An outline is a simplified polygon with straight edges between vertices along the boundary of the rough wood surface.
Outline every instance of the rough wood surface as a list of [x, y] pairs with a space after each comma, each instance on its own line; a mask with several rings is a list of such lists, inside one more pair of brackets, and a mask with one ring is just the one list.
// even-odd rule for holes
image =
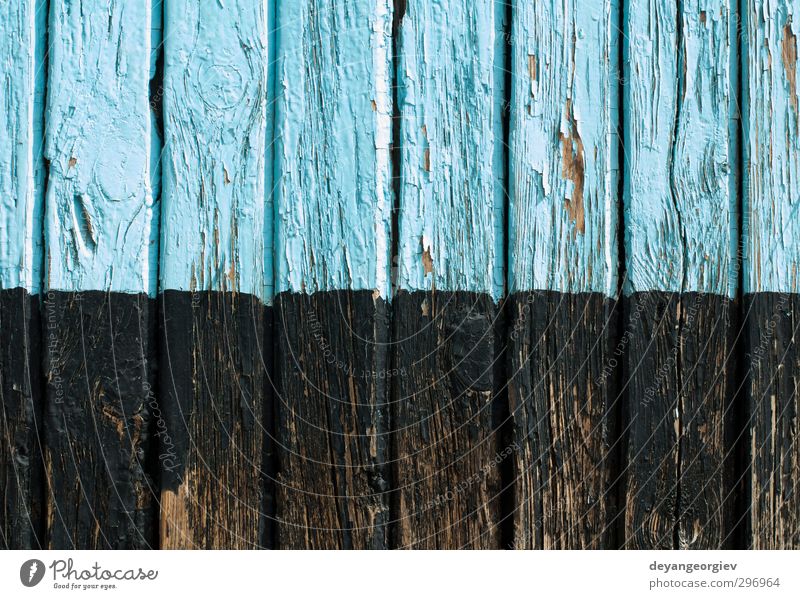
[[42, 410], [39, 296], [41, 286], [43, 187], [45, 172], [42, 156], [44, 104], [44, 51], [46, 31], [47, 3], [43, 0], [26, 0], [6, 3], [0, 9], [0, 87], [3, 91], [0, 103], [0, 292], [0, 430], [0, 547], [14, 549], [40, 548], [43, 542], [42, 420]]
[[509, 223], [509, 275], [510, 307], [508, 364], [509, 404], [516, 446], [513, 477], [515, 506], [513, 540], [514, 548], [602, 548], [611, 543], [605, 523], [610, 521], [610, 427], [615, 419], [614, 379], [610, 341], [616, 330], [609, 320], [613, 305], [604, 299], [616, 297], [618, 270], [617, 225], [618, 199], [618, 3], [607, 0], [584, 2], [534, 2], [514, 6], [511, 42], [513, 67], [509, 150], [510, 192]]
[[800, 14], [800, 3], [793, 0], [764, 1], [748, 0], [744, 3], [742, 40], [744, 148], [742, 242], [744, 254], [743, 282], [749, 335], [746, 350], [748, 373], [748, 407], [751, 508], [749, 513], [747, 546], [767, 549], [800, 548], [800, 500], [798, 493], [800, 446], [797, 439], [798, 397], [797, 327], [800, 286], [800, 221], [797, 217], [800, 200], [798, 193], [798, 158], [800, 154], [800, 114], [797, 83], [797, 38]]
[[391, 210], [391, 177], [389, 148], [391, 133], [391, 39], [392, 3], [388, 0], [357, 0], [353, 2], [302, 1], [277, 3], [277, 26], [275, 180], [275, 233], [276, 287], [275, 334], [278, 339], [276, 357], [277, 459], [278, 463], [277, 498], [278, 547], [285, 548], [345, 548], [386, 547], [387, 541], [388, 498], [385, 448], [387, 431], [386, 378]]
[[736, 5], [727, 0], [704, 3], [685, 1], [676, 4], [654, 0], [632, 0], [627, 4], [624, 55], [626, 86], [623, 98], [626, 158], [624, 200], [627, 310], [624, 327], [631, 336], [626, 372], [626, 421], [630, 423], [625, 464], [627, 480], [623, 544], [632, 548], [723, 548], [731, 545], [730, 515], [733, 506], [726, 437], [732, 409], [734, 353], [731, 316], [736, 311], [731, 301], [737, 290], [736, 226], [735, 123], [736, 50], [735, 45]]
[[396, 480], [395, 545], [402, 548], [496, 548], [500, 546], [500, 463], [510, 463], [511, 448], [502, 448], [494, 427], [499, 424], [494, 413], [502, 365], [497, 301], [504, 292], [504, 190], [503, 97], [505, 57], [502, 34], [505, 7], [490, 1], [432, 3], [410, 0], [398, 20], [397, 37], [400, 183], [397, 276], [398, 293], [393, 301], [392, 422]]
[[154, 313], [151, 303], [155, 292], [158, 208], [151, 194], [149, 93], [151, 3], [126, 3], [104, 0], [86, 0], [78, 3], [55, 0], [50, 4], [48, 94], [45, 157], [50, 161], [45, 214], [45, 317], [47, 341], [44, 359], [47, 393], [46, 471], [49, 488], [47, 526], [50, 548], [127, 548], [151, 546], [155, 542], [151, 505], [154, 488], [145, 471], [152, 387]]
[[253, 548], [262, 544], [262, 462], [265, 433], [266, 375], [270, 353], [262, 346], [272, 341], [265, 336], [265, 264], [264, 231], [271, 226], [271, 215], [265, 215], [265, 139], [267, 116], [267, 4], [252, 0], [224, 3], [169, 1], [165, 15], [164, 82], [164, 142], [160, 272], [163, 345], [161, 356], [161, 397], [168, 432], [159, 440], [171, 439], [179, 448], [176, 460], [162, 460], [161, 545], [167, 548]]

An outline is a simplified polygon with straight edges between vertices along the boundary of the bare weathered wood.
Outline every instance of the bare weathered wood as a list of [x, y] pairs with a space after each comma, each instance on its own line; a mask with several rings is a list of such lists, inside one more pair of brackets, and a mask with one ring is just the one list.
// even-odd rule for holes
[[497, 432], [502, 370], [499, 299], [504, 291], [503, 209], [504, 199], [503, 93], [505, 80], [504, 5], [490, 1], [433, 3], [409, 0], [397, 21], [399, 152], [396, 156], [400, 176], [397, 275], [397, 295], [393, 298], [392, 389], [392, 447], [396, 472], [395, 546], [402, 548], [499, 548], [501, 542], [500, 465], [510, 464], [511, 447], [502, 447]]
[[798, 345], [798, 315], [800, 311], [800, 221], [797, 214], [800, 203], [800, 110], [798, 106], [797, 67], [797, 41], [800, 4], [794, 0], [769, 1], [747, 0], [743, 5], [742, 39], [744, 148], [743, 218], [742, 225], [744, 315], [747, 323], [747, 341], [746, 345], [749, 473], [746, 546], [759, 549], [799, 549], [800, 543], [800, 444], [798, 438], [800, 367]]
[[611, 491], [611, 442], [617, 406], [614, 387], [618, 347], [611, 347], [616, 328], [610, 318], [617, 293], [618, 252], [617, 243], [618, 184], [618, 3], [609, 0], [551, 1], [514, 4], [511, 42], [513, 61], [509, 155], [510, 189], [509, 226], [509, 284], [508, 394], [515, 446], [513, 548], [601, 548], [611, 546], [614, 503]]
[[44, 510], [42, 424], [43, 395], [41, 385], [40, 321], [39, 316], [42, 258], [42, 223], [45, 171], [42, 155], [44, 104], [44, 58], [47, 4], [45, 0], [26, 0], [6, 3], [0, 9], [0, 120], [0, 280], [0, 548], [29, 549], [43, 547]]
[[266, 158], [268, 33], [266, 3], [254, 0], [217, 3], [176, 0], [166, 3], [164, 65], [164, 150], [160, 264], [162, 332], [160, 380], [164, 428], [159, 436], [159, 459], [162, 476], [160, 545], [165, 548], [243, 549], [261, 547], [264, 527], [264, 441], [272, 424], [264, 420], [268, 411], [267, 373], [271, 366], [271, 339], [266, 335], [271, 312], [266, 294], [273, 282], [266, 279], [265, 230], [272, 225], [271, 215], [264, 213], [268, 194], [265, 185]]
[[630, 548], [723, 548], [731, 546], [733, 501], [730, 465], [733, 458], [728, 436], [732, 417], [734, 350], [731, 320], [738, 308], [733, 300], [737, 291], [736, 228], [736, 36], [736, 3], [725, 0], [704, 3], [693, 1], [629, 0], [625, 10], [624, 62], [626, 83], [623, 97], [625, 133], [625, 219], [626, 297], [624, 335], [630, 335], [625, 372], [627, 451], [623, 462], [626, 477], [623, 545]]
[[387, 546], [388, 502], [386, 360], [387, 353], [391, 200], [389, 148], [391, 129], [391, 2], [387, 0], [358, 0], [351, 2], [298, 1], [277, 3], [275, 190], [276, 217], [275, 230], [276, 292], [275, 301], [277, 446], [278, 476], [276, 484], [278, 546], [282, 548], [379, 548]]
[[45, 218], [45, 371], [47, 387], [45, 468], [49, 487], [47, 533], [50, 548], [124, 548], [151, 547], [155, 541], [154, 513], [151, 508], [155, 488], [145, 469], [153, 397], [154, 309], [159, 211], [151, 192], [149, 95], [151, 3], [86, 0], [79, 3], [55, 0], [50, 3], [48, 94], [45, 156], [50, 162]]

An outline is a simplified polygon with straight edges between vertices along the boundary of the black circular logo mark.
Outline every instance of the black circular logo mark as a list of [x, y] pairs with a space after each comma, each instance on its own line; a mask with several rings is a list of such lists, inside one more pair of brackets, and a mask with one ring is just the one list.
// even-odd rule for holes
[[37, 559], [30, 559], [23, 563], [20, 569], [20, 579], [23, 585], [27, 587], [33, 587], [40, 583], [44, 576], [45, 572], [45, 566], [43, 562]]

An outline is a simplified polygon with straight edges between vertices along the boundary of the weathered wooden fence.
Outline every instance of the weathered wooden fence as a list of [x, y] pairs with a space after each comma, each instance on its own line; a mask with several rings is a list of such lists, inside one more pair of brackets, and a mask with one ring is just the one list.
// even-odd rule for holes
[[97, 548], [800, 548], [800, 449], [798, 427], [800, 284], [800, 113], [797, 84], [799, 0], [201, 0], [10, 0], [0, 3], [0, 424], [0, 538], [4, 547]]

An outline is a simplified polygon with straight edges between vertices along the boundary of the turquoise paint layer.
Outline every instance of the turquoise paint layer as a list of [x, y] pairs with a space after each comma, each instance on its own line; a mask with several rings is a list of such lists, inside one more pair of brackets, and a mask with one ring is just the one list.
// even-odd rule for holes
[[166, 3], [165, 22], [164, 122], [163, 189], [161, 232], [161, 289], [192, 290], [224, 290], [252, 294], [264, 300], [264, 231], [271, 223], [265, 221], [265, 141], [267, 126], [267, 24], [266, 3], [260, 0], [232, 0], [223, 3], [188, 0], [171, 0]]
[[45, 154], [50, 163], [45, 220], [45, 284], [48, 289], [69, 291], [96, 290], [156, 294], [158, 207], [152, 197], [149, 150], [151, 146], [149, 94], [151, 3], [116, 0], [52, 0], [49, 31], [50, 54]]
[[47, 11], [47, 0], [17, 0], [0, 5], [0, 123], [0, 246], [0, 288], [7, 289], [22, 287], [34, 294], [40, 293], [42, 261], [42, 229], [44, 166], [42, 159], [44, 90], [45, 80], [43, 65]]
[[355, 0], [344, 2], [319, 2], [312, 0], [277, 2], [277, 26], [275, 182], [276, 226], [275, 248], [277, 291], [309, 292], [340, 289], [374, 290], [384, 297], [389, 295], [390, 228], [392, 204], [390, 154], [391, 130], [391, 0]]
[[800, 292], [800, 110], [797, 68], [797, 37], [800, 32], [800, 0], [745, 0], [742, 59], [743, 71], [744, 170], [743, 175], [744, 202], [743, 235], [744, 261], [743, 284], [745, 293], [766, 292]]
[[502, 156], [495, 149], [503, 144], [497, 85], [502, 88], [503, 76], [497, 81], [495, 1], [487, 0], [465, 3], [461, 0], [430, 2], [426, 0], [408, 0], [401, 25], [398, 77], [401, 124], [401, 186], [399, 232], [399, 287], [408, 290], [478, 291], [500, 298], [504, 290], [503, 253], [503, 227]]
[[612, 0], [540, 0], [514, 4], [512, 35], [513, 82], [510, 133], [509, 291], [545, 289], [566, 292], [602, 292], [611, 297], [617, 294], [618, 260], [617, 238], [619, 170], [618, 165], [618, 36], [619, 6]]
[[665, 0], [628, 0], [626, 14], [624, 115], [626, 160], [625, 215], [626, 293], [645, 291], [702, 292], [734, 297], [737, 286], [737, 261], [732, 242], [737, 236], [736, 194], [732, 193], [735, 174], [735, 144], [731, 124], [733, 102], [731, 60], [731, 22], [737, 12], [728, 0], [682, 0], [677, 3]]

